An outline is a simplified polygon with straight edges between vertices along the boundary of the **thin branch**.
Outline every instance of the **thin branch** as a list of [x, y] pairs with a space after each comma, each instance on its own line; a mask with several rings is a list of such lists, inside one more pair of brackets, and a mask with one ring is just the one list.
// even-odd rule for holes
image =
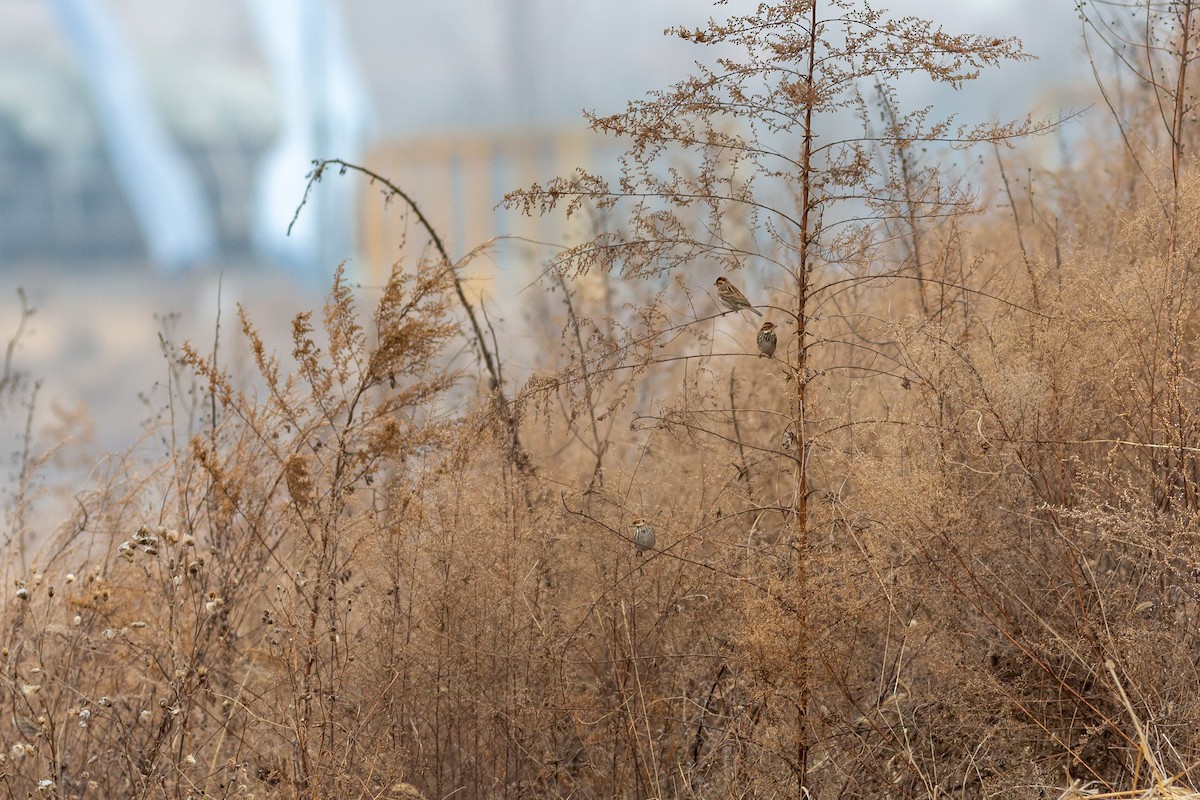
[[[301, 201], [288, 228], [289, 236], [302, 208], [306, 204], [313, 185], [320, 181], [327, 165], [337, 165], [343, 174], [347, 171], [354, 171], [364, 175], [373, 183], [379, 183], [386, 187], [388, 193], [400, 197], [415, 215], [419, 224], [423, 227], [437, 251], [447, 265], [454, 267], [458, 265], [450, 256], [437, 232], [411, 196], [386, 178], [367, 168], [338, 159], [326, 159], [316, 161]], [[502, 381], [497, 360], [487, 346], [487, 342], [472, 306], [466, 296], [460, 276], [455, 268], [452, 275], [456, 294], [470, 321], [476, 340], [489, 373], [498, 387]]]
[[[388, 179], [365, 167], [339, 159], [314, 160], [314, 168], [311, 173], [302, 198], [288, 227], [289, 234], [308, 198], [314, 184], [320, 181], [328, 164], [338, 166], [340, 174], [350, 171], [357, 172], [367, 177], [372, 184], [378, 183], [384, 186], [387, 194], [400, 197], [413, 213], [421, 226], [426, 232], [442, 260], [450, 269], [455, 293], [470, 322], [475, 341], [490, 377], [495, 394], [503, 408], [503, 418], [509, 434], [510, 445], [509, 452], [510, 459], [521, 473], [527, 473], [530, 468], [529, 460], [521, 444], [517, 420], [510, 404], [504, 396], [502, 387], [503, 379], [499, 358], [488, 345], [487, 339], [473, 307], [466, 295], [458, 269], [462, 261], [452, 260], [440, 236], [411, 196]], [[493, 330], [493, 347], [495, 339]]]
[[748, 463], [737, 416], [737, 406], [735, 396], [735, 369], [731, 369], [729, 379], [730, 412], [734, 431], [734, 440], [739, 451], [740, 463], [737, 469], [738, 475], [745, 483], [748, 497], [753, 498], [753, 490], [750, 477]]

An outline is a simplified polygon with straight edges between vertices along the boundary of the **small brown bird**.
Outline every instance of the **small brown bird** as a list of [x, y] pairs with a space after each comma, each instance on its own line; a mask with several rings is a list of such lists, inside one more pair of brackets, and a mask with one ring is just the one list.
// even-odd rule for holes
[[20, 734], [27, 739], [31, 740], [41, 735], [42, 731], [41, 725], [30, 718], [14, 711], [13, 716], [13, 721]]
[[643, 518], [638, 518], [633, 523], [633, 541], [637, 550], [638, 555], [641, 556], [644, 552], [653, 548], [655, 544], [656, 538], [654, 531]]
[[774, 323], [766, 320], [763, 324], [757, 334], [756, 340], [758, 348], [761, 356], [773, 357], [776, 350], [778, 341]]
[[731, 311], [749, 310], [761, 317], [763, 314], [752, 306], [742, 292], [723, 276], [719, 276], [713, 284], [717, 287], [718, 299]]

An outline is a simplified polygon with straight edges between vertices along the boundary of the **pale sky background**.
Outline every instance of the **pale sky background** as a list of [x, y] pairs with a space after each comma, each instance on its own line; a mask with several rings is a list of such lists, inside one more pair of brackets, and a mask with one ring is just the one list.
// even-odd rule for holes
[[[687, 74], [694, 58], [707, 58], [708, 50], [661, 36], [673, 24], [701, 25], [706, 18], [746, 10], [754, 4], [737, 0], [719, 8], [697, 0], [343, 0], [346, 30], [371, 102], [377, 138], [388, 140], [452, 130], [533, 128], [573, 124], [584, 107], [607, 112]], [[80, 259], [68, 265], [34, 254], [8, 259], [0, 241], [0, 336], [15, 327], [16, 287], [24, 287], [38, 312], [17, 353], [17, 366], [44, 381], [38, 423], [52, 422], [51, 408], [81, 409], [94, 428], [88, 450], [95, 454], [130, 442], [145, 414], [137, 398], [165, 374], [157, 342], [155, 314], [178, 312], [177, 334], [210, 341], [217, 310], [217, 268], [168, 280], [146, 264]], [[241, 0], [95, 0], [108, 6], [132, 43], [164, 114], [199, 142], [268, 140], [273, 130], [272, 83]], [[934, 102], [941, 114], [960, 113], [967, 119], [1047, 114], [1084, 108], [1095, 96], [1073, 0], [894, 0], [879, 7], [934, 19], [949, 31], [1019, 36], [1037, 61], [1006, 66], [959, 92], [921, 90], [901, 97], [907, 108]], [[0, 0], [0, 110], [29, 137], [73, 152], [98, 136], [85, 99], [73, 94], [60, 78], [77, 67], [47, 0]], [[320, 303], [320, 294], [263, 265], [230, 264], [225, 267], [221, 305], [228, 335], [233, 336], [234, 302], [244, 302], [265, 325], [283, 329], [294, 312]], [[0, 455], [15, 450], [21, 422], [11, 410], [0, 422]], [[1073, 125], [1108, 124], [1095, 109]]]
[[[352, 45], [374, 101], [381, 135], [392, 135], [457, 126], [500, 125], [516, 122], [522, 112], [540, 121], [573, 119], [580, 107], [613, 108], [680, 75], [705, 50], [660, 35], [671, 24], [701, 24], [705, 18], [748, 9], [754, 4], [740, 0], [716, 8], [700, 0], [469, 0], [345, 0], [341, 3]], [[173, 0], [95, 0], [109, 7], [134, 43], [148, 73], [173, 107], [188, 108], [193, 124], [216, 127], [254, 115], [258, 94], [270, 91], [242, 0], [207, 0], [202, 4]], [[1040, 62], [1012, 67], [979, 83], [960, 101], [972, 107], [992, 107], [999, 113], [1022, 113], [1031, 102], [1044, 102], [1070, 90], [1070, 83], [1089, 78], [1079, 41], [1079, 26], [1073, 0], [899, 0], [875, 4], [897, 14], [913, 14], [935, 19], [948, 30], [1019, 36]], [[12, 57], [35, 52], [53, 63], [72, 59], [47, 0], [4, 0], [0, 5], [0, 57], [5, 61], [5, 84], [13, 78]], [[524, 84], [529, 101], [513, 102], [517, 83]]]

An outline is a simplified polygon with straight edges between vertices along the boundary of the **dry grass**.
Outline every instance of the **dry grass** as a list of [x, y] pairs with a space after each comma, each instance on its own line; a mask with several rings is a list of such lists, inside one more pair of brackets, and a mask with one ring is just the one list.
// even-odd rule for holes
[[[1149, 324], [1134, 312], [1114, 320], [1084, 249], [1042, 312], [930, 320], [905, 315], [883, 325], [911, 385], [832, 375], [813, 414], [827, 456], [813, 475], [810, 605], [794, 594], [795, 546], [775, 509], [790, 489], [783, 406], [769, 402], [788, 381], [772, 360], [715, 356], [593, 383], [590, 395], [565, 377], [533, 384], [526, 404], [565, 391], [593, 406], [603, 446], [599, 476], [589, 413], [559, 416], [546, 401], [529, 429], [531, 477], [509, 460], [505, 426], [486, 401], [464, 414], [447, 406], [455, 378], [439, 367], [453, 301], [434, 264], [420, 265], [421, 282], [398, 275], [365, 329], [347, 291], [336, 290], [319, 334], [298, 317], [293, 374], [260, 350], [258, 389], [241, 391], [203, 355], [188, 351], [196, 383], [177, 390], [214, 394], [217, 412], [156, 432], [166, 456], [156, 465], [120, 461], [6, 602], [4, 793], [57, 792], [60, 796], [391, 797], [409, 785], [427, 796], [788, 796], [793, 614], [805, 606], [814, 646], [811, 787], [876, 795], [1187, 797], [1198, 709], [1191, 632], [1192, 509], [1162, 502], [1161, 463], [1122, 443], [1138, 439], [1139, 372], [1112, 368], [1113, 327]], [[656, 550], [638, 558], [627, 525], [642, 515], [658, 530]], [[735, 324], [672, 344], [681, 354], [719, 338], [748, 347]], [[597, 343], [609, 328], [577, 298], [576, 310]], [[641, 409], [633, 423], [603, 427], [609, 414], [631, 415], [614, 397]]]
[[[1089, 142], [1112, 170], [1033, 172], [996, 194], [1014, 207], [922, 218], [894, 205], [870, 230], [798, 243], [772, 228], [769, 250], [737, 280], [773, 317], [805, 320], [782, 337], [776, 358], [758, 358], [752, 323], [721, 311], [704, 291], [763, 231], [758, 212], [640, 206], [629, 228], [609, 204], [587, 205], [592, 178], [559, 186], [595, 218], [599, 239], [571, 251], [546, 276], [547, 295], [530, 300], [550, 347], [534, 377], [517, 389], [499, 380], [506, 350], [471, 322], [448, 257], [400, 267], [380, 293], [356, 297], [339, 278], [321, 317], [297, 316], [290, 358], [267, 352], [245, 309], [241, 324], [256, 374], [238, 377], [195, 346], [170, 349], [171, 398], [144, 441], [78, 495], [78, 511], [25, 569], [11, 556], [0, 653], [0, 797], [576, 798], [609, 797], [1185, 798], [1200, 784], [1200, 649], [1200, 390], [1195, 378], [1195, 253], [1200, 252], [1200, 192], [1166, 168], [1151, 170]], [[450, 366], [452, 350], [484, 341], [495, 387], [480, 391]], [[732, 162], [707, 156], [674, 190], [715, 186]], [[885, 155], [904, 182], [933, 174], [900, 145]], [[629, 524], [641, 516], [657, 531], [655, 548], [640, 555]], [[800, 300], [788, 271], [797, 252], [812, 262]], [[26, 539], [18, 493], [8, 541]], [[629, 251], [653, 226], [665, 239]], [[658, 152], [644, 129], [639, 153]]]

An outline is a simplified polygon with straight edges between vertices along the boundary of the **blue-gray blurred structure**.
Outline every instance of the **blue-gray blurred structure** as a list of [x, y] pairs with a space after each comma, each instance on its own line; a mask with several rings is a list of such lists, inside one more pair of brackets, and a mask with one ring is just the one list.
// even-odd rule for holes
[[[205, 260], [224, 268], [280, 262], [322, 288], [337, 262], [357, 254], [352, 224], [383, 202], [349, 176], [329, 176], [318, 186], [290, 239], [285, 234], [315, 157], [369, 162], [370, 152], [427, 150], [442, 139], [504, 139], [527, 132], [535, 143], [577, 126], [581, 106], [607, 113], [692, 71], [692, 59], [718, 55], [661, 35], [664, 27], [750, 10], [757, 0], [734, 0], [716, 11], [694, 0], [594, 0], [565, 4], [547, 0], [448, 3], [441, 0], [213, 0], [195, 4], [132, 0], [0, 0], [0, 264], [46, 265], [65, 270], [144, 268], [148, 259], [173, 268]], [[1042, 8], [1038, 1], [887, 0], [893, 10], [946, 19], [948, 29], [1029, 34], [1029, 48], [1048, 60], [1006, 67], [1002, 75], [988, 74], [969, 92], [903, 93], [913, 107], [929, 103], [969, 115], [1019, 116], [1033, 94], [1085, 63], [1064, 43], [1071, 5]], [[457, 168], [388, 173], [427, 205], [443, 194], [481, 194], [491, 209], [501, 191], [550, 176], [541, 170], [512, 175], [493, 165], [485, 181], [458, 164]], [[455, 211], [441, 227], [468, 247], [477, 242], [468, 214]], [[1087, 104], [1053, 99], [1048, 108]], [[547, 153], [556, 173], [569, 166]], [[379, 137], [364, 136], [377, 116]], [[1038, 25], [1025, 24], [1035, 8]]]
[[[256, 258], [284, 266], [314, 285], [324, 286], [338, 262], [354, 255], [356, 186], [344, 177], [319, 185], [289, 235], [288, 231], [314, 159], [334, 157], [354, 161], [361, 157], [372, 114], [367, 93], [354, 65], [340, 13], [332, 0], [244, 0], [263, 57], [272, 72], [276, 138], [266, 148], [247, 155], [255, 161], [252, 200], [242, 223]], [[135, 55], [102, 0], [54, 0], [59, 21], [76, 58], [107, 152], [109, 165], [131, 208], [151, 262], [171, 272], [209, 261], [227, 259], [247, 242], [223, 241], [219, 222], [222, 176], [196, 174], [211, 158], [197, 158], [173, 139], [149, 91]]]
[[141, 229], [152, 260], [170, 270], [181, 269], [213, 257], [218, 247], [213, 219], [197, 180], [157, 115], [131, 52], [100, 2], [93, 0], [54, 0], [64, 30], [72, 44], [89, 87], [113, 167]]
[[354, 254], [354, 218], [358, 195], [354, 180], [333, 178], [316, 187], [288, 236], [288, 230], [314, 159], [339, 158], [356, 164], [361, 158], [371, 118], [367, 93], [352, 61], [341, 16], [330, 0], [246, 0], [261, 47], [273, 71], [280, 108], [280, 132], [277, 141], [261, 161], [256, 178], [253, 239], [257, 252], [267, 259], [287, 265], [319, 282], [325, 282], [338, 262]]

